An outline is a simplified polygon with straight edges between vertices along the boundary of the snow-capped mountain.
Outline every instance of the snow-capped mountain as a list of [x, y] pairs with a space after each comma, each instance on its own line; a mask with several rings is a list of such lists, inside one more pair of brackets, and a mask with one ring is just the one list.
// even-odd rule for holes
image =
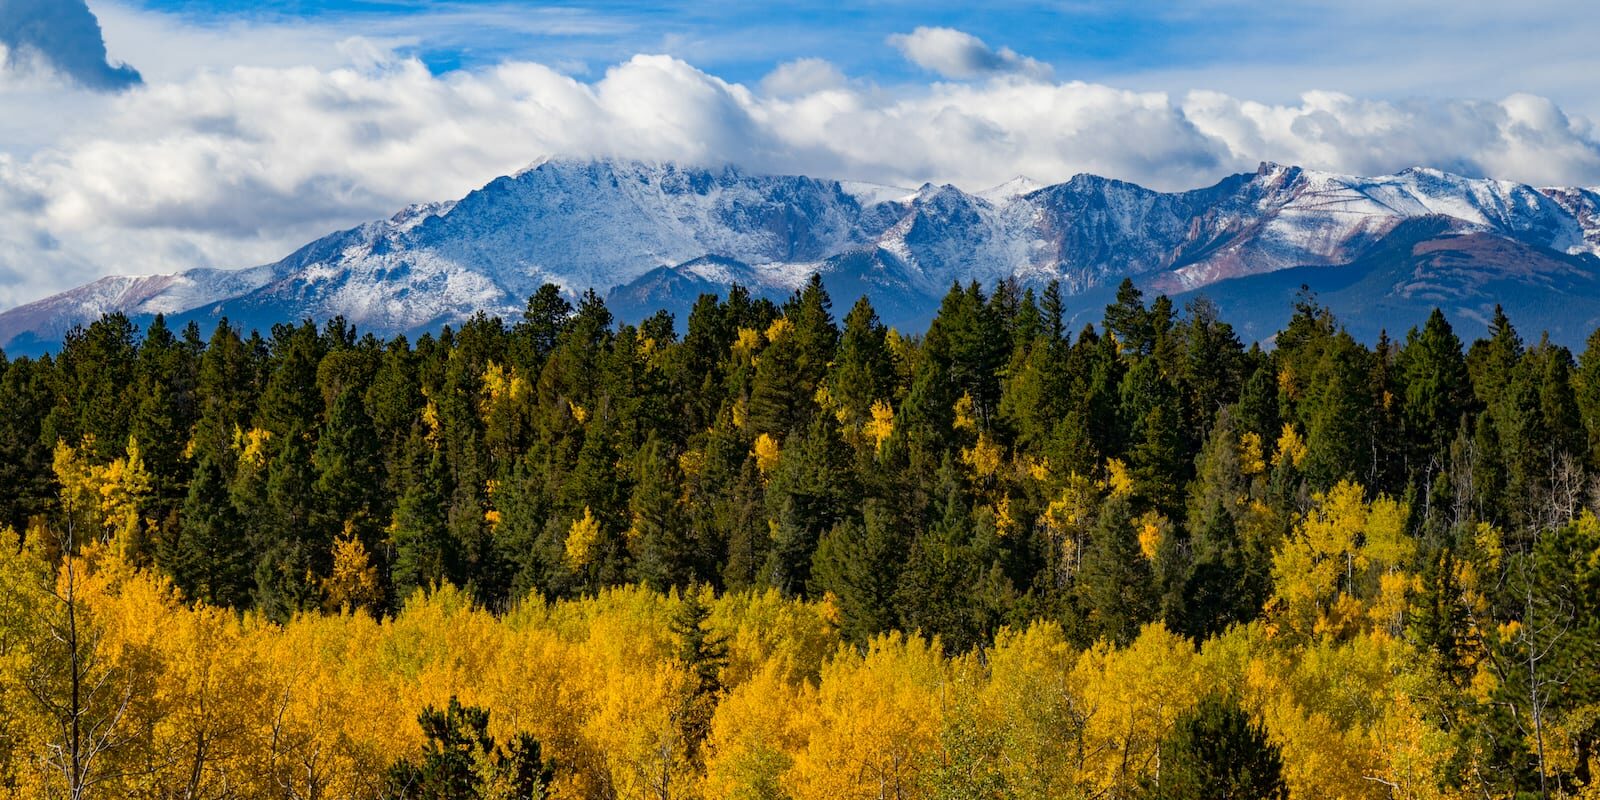
[[[1106, 290], [1128, 275], [1153, 290], [1182, 294], [1203, 290], [1239, 314], [1242, 301], [1285, 303], [1259, 296], [1274, 282], [1248, 279], [1294, 270], [1311, 285], [1410, 268], [1386, 290], [1422, 303], [1432, 298], [1457, 315], [1477, 320], [1496, 299], [1472, 288], [1504, 278], [1533, 292], [1575, 288], [1600, 270], [1600, 190], [1567, 188], [1544, 189], [1417, 168], [1370, 179], [1271, 164], [1191, 192], [1162, 192], [1088, 174], [1048, 187], [1021, 177], [977, 194], [931, 183], [915, 189], [639, 161], [554, 159], [495, 181], [457, 201], [413, 206], [390, 218], [326, 236], [274, 264], [242, 270], [201, 269], [167, 276], [107, 279], [0, 314], [0, 346], [19, 351], [50, 346], [72, 328], [108, 312], [208, 321], [223, 317], [247, 325], [339, 315], [377, 333], [416, 331], [484, 311], [512, 316], [541, 283], [554, 282], [575, 293], [591, 287], [607, 295], [624, 320], [664, 307], [682, 314], [699, 294], [737, 282], [770, 296], [785, 296], [815, 271], [844, 302], [868, 293], [890, 322], [924, 323], [952, 282], [1014, 280], [1035, 286], [1055, 279], [1094, 316]], [[1563, 313], [1585, 315], [1573, 328], [1600, 318], [1599, 301], [1563, 304]], [[1431, 285], [1454, 287], [1444, 294], [1417, 290]]]

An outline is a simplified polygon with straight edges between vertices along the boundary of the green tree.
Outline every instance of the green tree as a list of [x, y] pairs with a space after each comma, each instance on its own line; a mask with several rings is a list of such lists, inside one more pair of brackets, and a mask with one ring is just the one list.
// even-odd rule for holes
[[1268, 740], [1265, 730], [1230, 698], [1215, 693], [1202, 698], [1196, 706], [1178, 718], [1162, 745], [1160, 775], [1148, 786], [1149, 797], [1177, 800], [1286, 800], [1289, 792], [1282, 776], [1283, 762], [1279, 748]]
[[543, 758], [540, 743], [529, 734], [520, 734], [507, 746], [498, 745], [488, 731], [490, 715], [487, 710], [463, 705], [453, 696], [445, 709], [425, 708], [418, 718], [426, 739], [419, 759], [401, 758], [389, 769], [384, 795], [385, 800], [542, 800], [555, 774], [554, 763]]

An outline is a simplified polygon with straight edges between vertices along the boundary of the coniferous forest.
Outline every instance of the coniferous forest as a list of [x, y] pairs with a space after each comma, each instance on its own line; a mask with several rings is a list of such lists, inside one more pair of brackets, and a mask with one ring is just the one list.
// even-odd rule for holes
[[379, 340], [337, 320], [250, 331], [101, 318], [49, 356], [0, 362], [0, 796], [86, 798], [1433, 798], [1594, 797], [1600, 733], [1600, 333], [1577, 355], [1494, 315], [1486, 338], [1465, 343], [1440, 312], [1372, 345], [1354, 339], [1307, 293], [1269, 347], [1247, 346], [1204, 299], [1180, 308], [1125, 284], [1097, 324], [1069, 331], [1058, 288], [953, 286], [927, 331], [888, 330], [865, 299], [838, 309], [816, 278], [781, 305], [738, 291], [701, 298], [690, 315], [620, 325], [593, 292], [572, 303], [551, 285], [534, 294], [520, 320], [481, 318], [416, 337]]

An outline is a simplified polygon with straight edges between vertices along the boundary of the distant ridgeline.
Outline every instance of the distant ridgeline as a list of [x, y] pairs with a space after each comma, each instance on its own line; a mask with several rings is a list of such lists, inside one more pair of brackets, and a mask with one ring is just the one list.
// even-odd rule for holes
[[0, 313], [0, 347], [15, 355], [55, 352], [70, 329], [119, 312], [143, 327], [161, 313], [175, 330], [195, 320], [208, 332], [224, 317], [245, 330], [287, 320], [340, 318], [380, 337], [436, 331], [484, 312], [515, 318], [527, 297], [548, 281], [564, 288], [570, 301], [589, 287], [600, 293], [617, 320], [638, 324], [663, 307], [683, 321], [702, 293], [726, 294], [735, 283], [779, 304], [816, 273], [836, 297], [869, 296], [884, 323], [904, 331], [923, 330], [949, 286], [1013, 280], [1038, 292], [1057, 279], [1071, 329], [1096, 320], [1121, 280], [1131, 277], [1144, 291], [1170, 293], [1180, 304], [1200, 294], [1210, 297], [1246, 343], [1266, 341], [1286, 323], [1298, 288], [1308, 284], [1355, 338], [1371, 346], [1395, 320], [1422, 320], [1436, 306], [1467, 336], [1486, 332], [1496, 307], [1559, 344], [1577, 348], [1600, 321], [1600, 189], [1533, 186], [1417, 168], [1370, 178], [1269, 163], [1202, 188], [1165, 193], [1115, 179], [1082, 174], [1048, 187], [1021, 180], [973, 194], [951, 185], [898, 188], [803, 176], [754, 174], [739, 169], [616, 159], [549, 159], [450, 201], [423, 204], [310, 242], [274, 263], [239, 269], [196, 268], [169, 275], [111, 276]]
[[701, 296], [681, 325], [665, 311], [622, 325], [592, 291], [573, 304], [546, 284], [513, 321], [484, 316], [410, 340], [361, 335], [340, 319], [249, 332], [106, 317], [68, 336], [58, 355], [0, 360], [0, 521], [23, 545], [0, 549], [0, 792], [23, 796], [458, 797], [1198, 797], [1210, 786], [1232, 797], [1509, 797], [1589, 792], [1600, 715], [1600, 532], [1591, 477], [1600, 465], [1600, 333], [1579, 357], [1547, 340], [1525, 340], [1497, 309], [1486, 337], [1465, 348], [1441, 312], [1369, 347], [1306, 293], [1269, 349], [1245, 345], [1209, 301], [1150, 300], [1125, 281], [1097, 326], [1067, 329], [1060, 288], [953, 286], [923, 333], [888, 329], [864, 297], [839, 318], [816, 277], [780, 305], [739, 289]]

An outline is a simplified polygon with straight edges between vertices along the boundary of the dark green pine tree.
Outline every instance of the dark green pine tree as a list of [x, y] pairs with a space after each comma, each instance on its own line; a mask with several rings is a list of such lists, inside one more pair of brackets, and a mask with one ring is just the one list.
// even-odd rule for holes
[[1600, 328], [1588, 337], [1584, 351], [1579, 357], [1577, 368], [1573, 375], [1575, 399], [1587, 438], [1588, 447], [1586, 453], [1587, 464], [1592, 468], [1600, 468]]
[[868, 419], [873, 402], [891, 400], [895, 378], [893, 359], [887, 343], [887, 332], [867, 297], [862, 296], [846, 316], [834, 366], [828, 378], [828, 385], [833, 398], [847, 414], [850, 424], [859, 425]]
[[684, 481], [675, 458], [664, 443], [652, 435], [636, 456], [633, 488], [628, 502], [632, 524], [627, 535], [633, 554], [632, 564], [637, 580], [658, 591], [686, 587], [696, 580], [700, 551], [691, 533], [688, 520], [680, 501], [680, 488]]
[[428, 445], [421, 432], [412, 435], [407, 447], [408, 470], [404, 488], [395, 508], [390, 533], [393, 556], [391, 575], [394, 595], [398, 602], [403, 602], [419, 591], [450, 580], [459, 570], [459, 554], [446, 526], [446, 506], [448, 472], [442, 454]]
[[189, 468], [183, 457], [190, 431], [197, 418], [195, 387], [197, 379], [200, 343], [193, 338], [182, 340], [172, 334], [159, 314], [147, 328], [138, 356], [136, 402], [130, 433], [139, 443], [142, 461], [151, 475], [154, 498], [145, 511], [146, 516], [171, 524], [170, 518], [184, 498]]
[[818, 274], [813, 273], [806, 285], [785, 306], [784, 316], [793, 326], [791, 334], [796, 346], [796, 366], [800, 374], [801, 384], [814, 392], [825, 376], [830, 365], [834, 360], [840, 336], [831, 313], [831, 300]]
[[1279, 748], [1270, 742], [1263, 727], [1251, 719], [1234, 699], [1211, 693], [1178, 718], [1161, 746], [1161, 770], [1147, 787], [1149, 796], [1158, 800], [1288, 800], [1288, 789], [1282, 775], [1283, 761]]
[[1134, 284], [1130, 278], [1124, 278], [1118, 288], [1114, 302], [1106, 307], [1103, 325], [1105, 331], [1115, 339], [1121, 352], [1134, 356], [1150, 354], [1154, 350], [1155, 334], [1153, 322], [1143, 300], [1143, 294]]
[[724, 638], [712, 630], [709, 622], [711, 610], [701, 598], [699, 586], [686, 587], [668, 628], [677, 641], [677, 659], [690, 673], [691, 681], [675, 713], [676, 721], [683, 736], [690, 761], [699, 764], [701, 746], [710, 731], [710, 724], [723, 688], [722, 672], [728, 661], [728, 650]]
[[1473, 400], [1472, 387], [1460, 341], [1441, 311], [1435, 308], [1420, 332], [1413, 328], [1398, 356], [1398, 382], [1402, 389], [1400, 420], [1405, 458], [1409, 469], [1437, 473], [1445, 468], [1450, 446]]
[[1213, 419], [1222, 408], [1237, 402], [1244, 379], [1244, 348], [1231, 326], [1220, 319], [1220, 310], [1208, 299], [1199, 296], [1186, 306], [1186, 317], [1179, 329], [1182, 347], [1180, 364], [1176, 372], [1184, 414], [1183, 429], [1192, 448], [1203, 440]]
[[773, 586], [790, 595], [812, 596], [811, 569], [814, 552], [822, 535], [856, 512], [859, 494], [848, 449], [840, 438], [834, 422], [828, 415], [817, 415], [803, 434], [786, 438], [778, 466], [767, 487], [766, 500], [769, 517], [774, 523], [772, 548], [768, 570]]
[[1135, 496], [1170, 516], [1175, 516], [1181, 503], [1181, 487], [1188, 481], [1177, 391], [1163, 375], [1154, 359], [1141, 359], [1131, 367], [1121, 384], [1121, 417], [1127, 424], [1128, 464], [1135, 482]]
[[314, 527], [314, 520], [318, 512], [314, 489], [316, 477], [305, 436], [291, 435], [267, 467], [264, 502], [254, 509], [257, 525], [253, 531], [252, 546], [258, 556], [255, 571], [254, 604], [276, 620], [286, 619], [296, 611], [319, 607], [321, 593], [319, 579], [328, 574], [331, 563], [332, 539]]
[[815, 385], [806, 382], [802, 364], [802, 346], [791, 330], [770, 343], [760, 351], [750, 389], [748, 419], [752, 430], [779, 436], [791, 430], [803, 428], [815, 409]]
[[391, 501], [403, 490], [405, 448], [412, 429], [421, 418], [425, 404], [418, 373], [418, 358], [404, 337], [397, 337], [386, 345], [371, 383], [366, 389], [365, 404], [382, 456], [381, 470], [384, 477], [384, 490]]
[[1327, 342], [1309, 377], [1307, 394], [1299, 409], [1304, 426], [1308, 453], [1303, 469], [1314, 488], [1327, 488], [1346, 478], [1366, 480], [1372, 465], [1371, 421], [1375, 404], [1370, 382], [1372, 354], [1342, 330]]
[[571, 304], [561, 295], [560, 288], [551, 283], [544, 283], [529, 299], [521, 320], [513, 327], [511, 348], [514, 363], [531, 374], [536, 374], [553, 351], [573, 312]]
[[910, 526], [895, 518], [882, 500], [870, 499], [864, 502], [862, 520], [846, 519], [826, 534], [820, 542], [813, 560], [812, 576], [821, 593], [833, 593], [842, 614], [841, 632], [846, 639], [862, 646], [874, 636], [895, 629], [897, 622], [895, 596], [911, 539], [906, 533]]
[[1084, 556], [1077, 586], [1079, 616], [1089, 641], [1104, 639], [1123, 647], [1132, 642], [1143, 625], [1154, 620], [1158, 610], [1157, 590], [1149, 561], [1140, 550], [1131, 506], [1127, 498], [1113, 495], [1104, 502]]
[[17, 531], [24, 531], [30, 518], [43, 513], [54, 504], [57, 490], [51, 468], [52, 442], [42, 434], [53, 402], [50, 384], [53, 370], [49, 359], [34, 360], [25, 358], [7, 362], [0, 356], [0, 424], [0, 485], [7, 488], [0, 492], [0, 528], [7, 527]]
[[443, 711], [427, 706], [418, 718], [426, 739], [419, 759], [401, 758], [390, 767], [381, 797], [385, 800], [542, 800], [555, 775], [555, 764], [543, 757], [541, 744], [529, 734], [518, 734], [507, 747], [498, 745], [488, 731], [490, 715], [486, 709], [463, 706], [454, 695]]
[[1241, 504], [1245, 503], [1250, 492], [1239, 462], [1237, 443], [1240, 437], [1231, 408], [1222, 409], [1198, 459], [1198, 477], [1190, 486], [1185, 522], [1189, 530], [1190, 563], [1177, 606], [1165, 609], [1169, 627], [1199, 641], [1224, 631], [1229, 625], [1250, 622], [1262, 607], [1270, 590], [1271, 542], [1244, 542], [1237, 527]]
[[75, 329], [67, 334], [55, 363], [60, 401], [45, 422], [44, 438], [49, 442], [64, 441], [76, 443], [86, 436], [93, 437], [95, 459], [106, 462], [121, 455], [126, 447], [136, 403], [136, 329], [124, 315], [117, 313], [104, 316], [86, 328]]
[[251, 547], [221, 471], [206, 455], [196, 462], [176, 527], [164, 530], [156, 544], [155, 563], [169, 576], [188, 599], [231, 608], [242, 608], [250, 601], [253, 563]]
[[348, 528], [371, 550], [376, 545], [378, 533], [388, 516], [383, 492], [384, 480], [379, 443], [363, 401], [361, 387], [353, 385], [340, 392], [334, 400], [312, 458], [317, 475], [313, 487], [316, 504], [311, 524], [318, 532], [318, 538], [331, 542]]
[[252, 413], [261, 388], [261, 372], [265, 354], [239, 336], [239, 332], [223, 320], [218, 324], [201, 355], [195, 393], [199, 418], [193, 432], [194, 454], [208, 456], [226, 473], [235, 462], [233, 447], [236, 433], [251, 426]]
[[1010, 352], [1010, 342], [994, 310], [988, 303], [979, 286], [974, 281], [964, 289], [954, 284], [943, 300], [939, 311], [929, 328], [924, 345], [923, 358], [944, 372], [954, 399], [965, 393], [972, 397], [975, 419], [983, 428], [991, 425], [997, 413], [1000, 394], [999, 373]]

